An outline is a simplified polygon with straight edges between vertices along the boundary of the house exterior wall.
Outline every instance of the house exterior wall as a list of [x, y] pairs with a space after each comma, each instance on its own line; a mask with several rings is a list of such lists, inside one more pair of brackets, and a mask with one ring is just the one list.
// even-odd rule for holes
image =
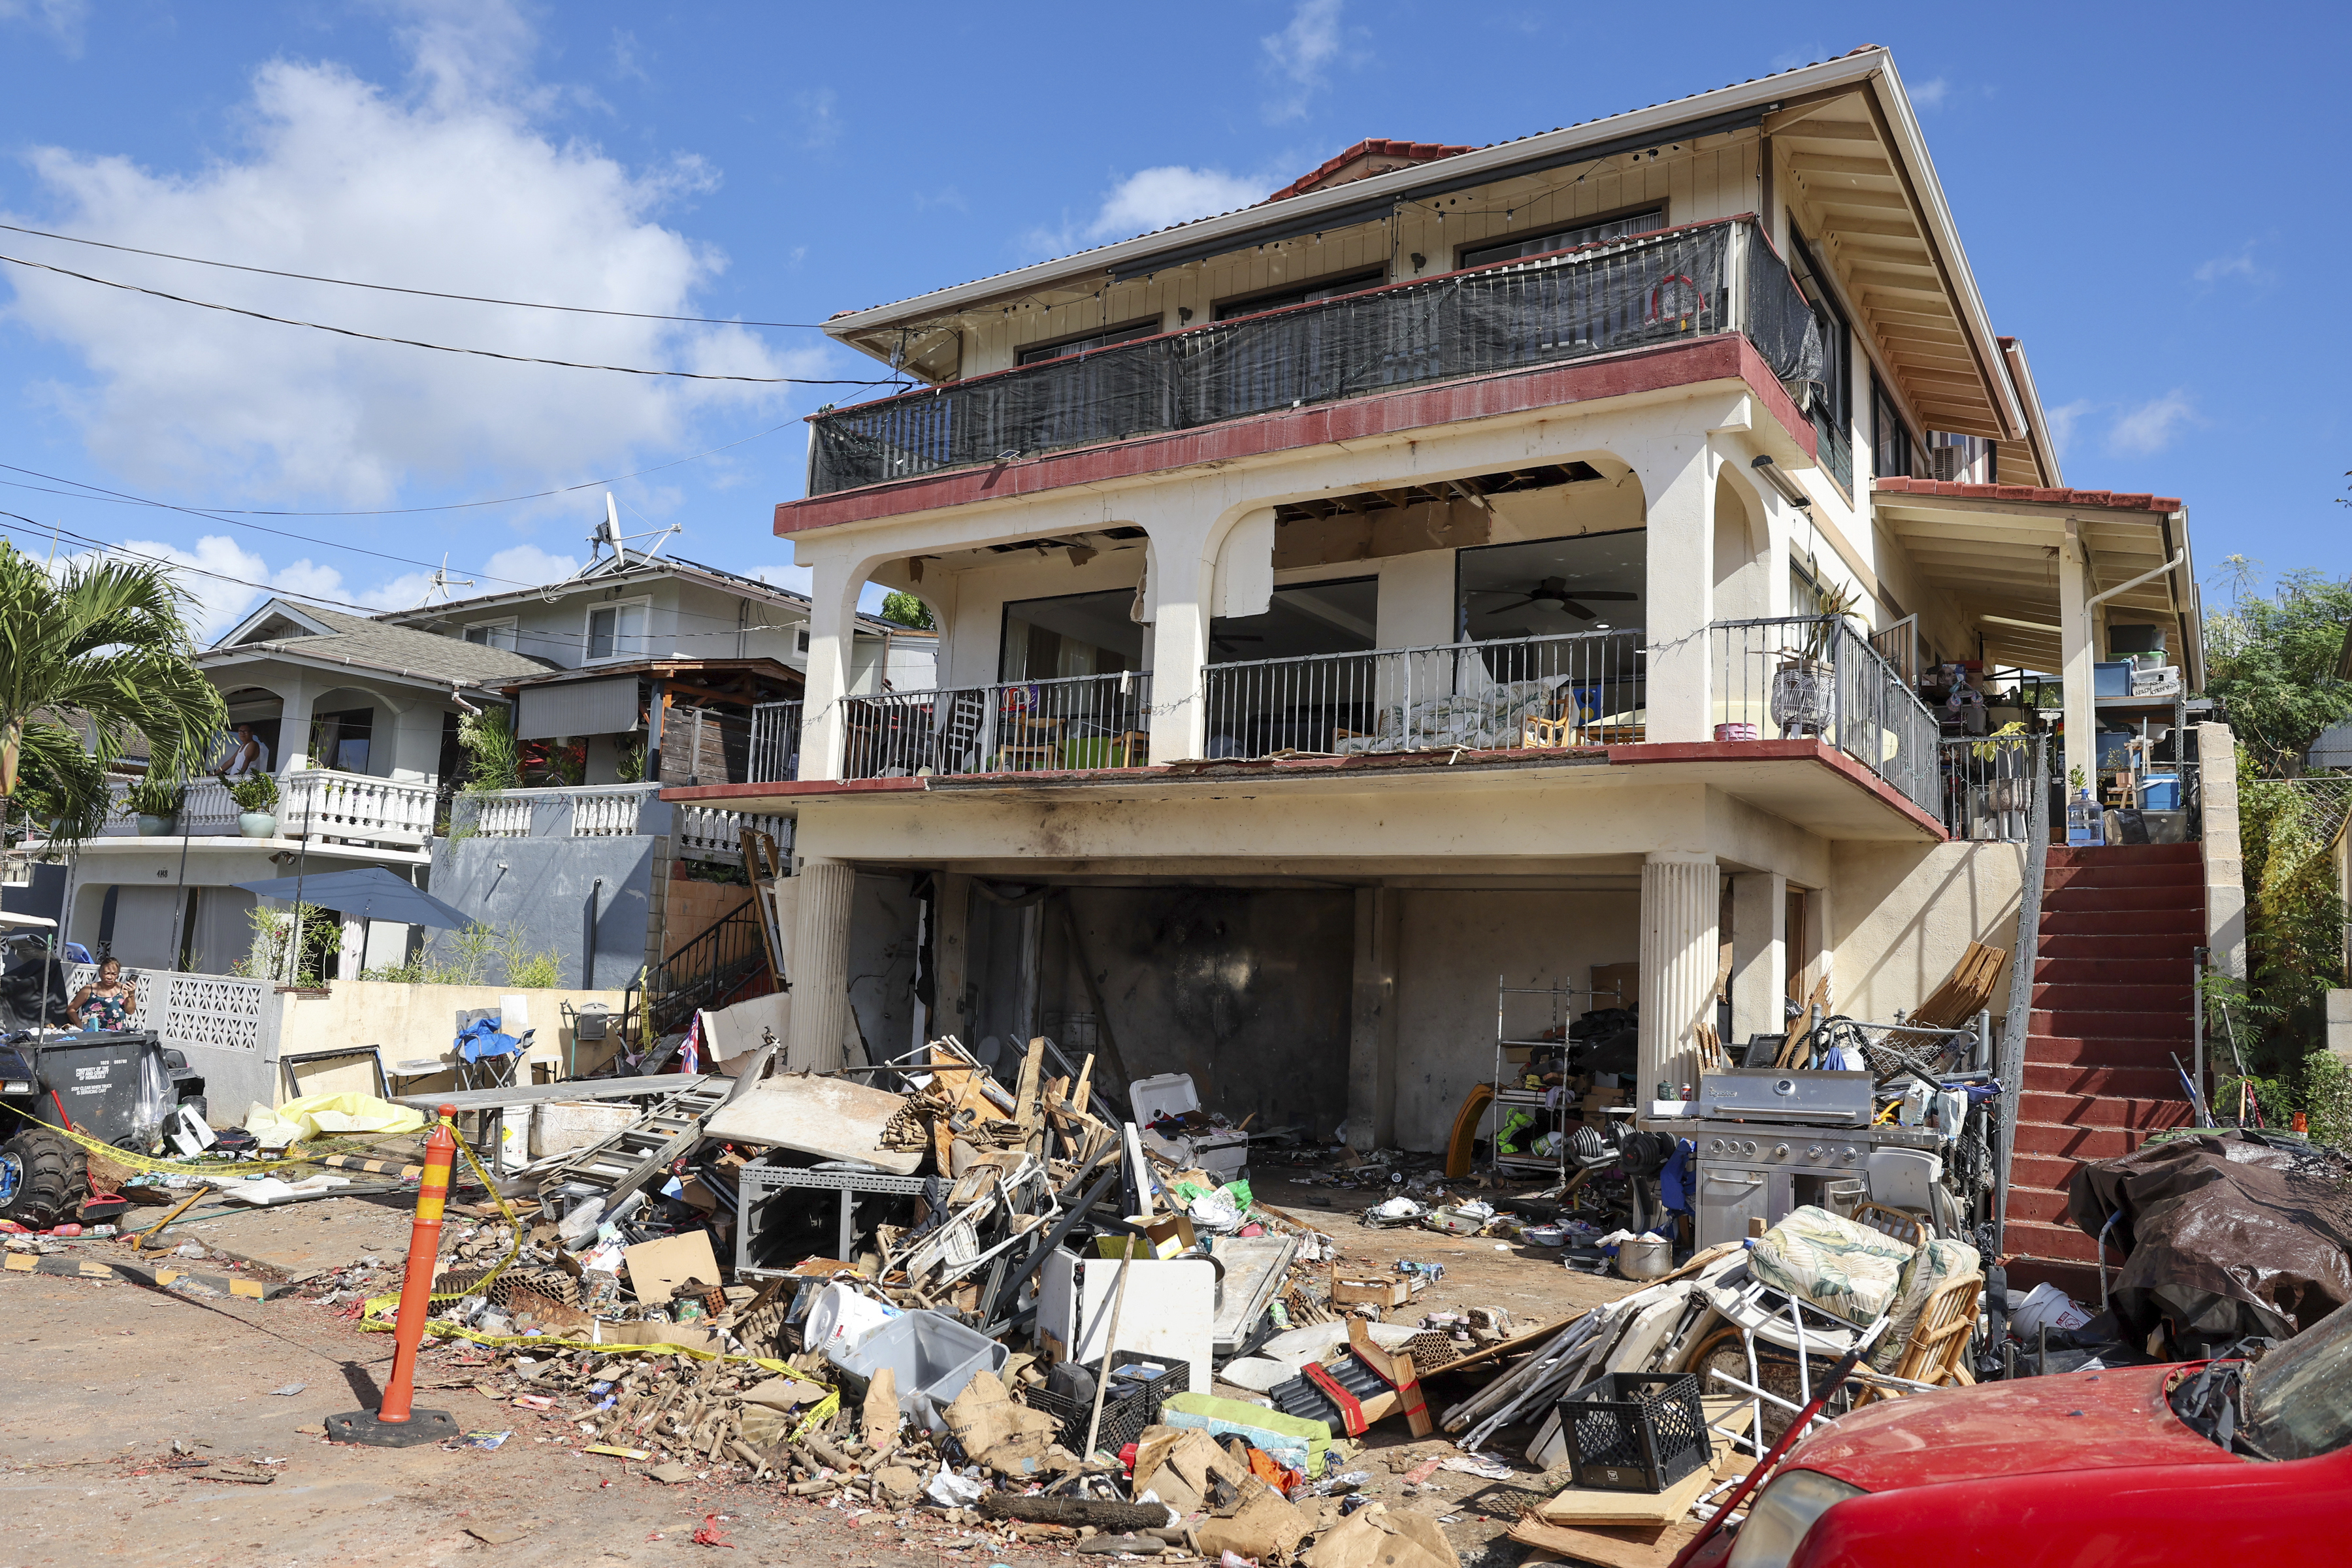
[[[646, 963], [649, 897], [653, 885], [656, 837], [638, 835], [608, 837], [468, 837], [456, 842], [442, 838], [433, 843], [432, 892], [471, 920], [501, 931], [519, 928], [523, 949], [528, 952], [554, 952], [560, 977], [577, 985], [587, 953], [587, 931], [592, 919], [596, 935], [591, 988], [625, 988]], [[447, 933], [431, 931], [425, 940], [428, 952], [446, 951]]]
[[[1960, 841], [1925, 847], [1844, 842], [1831, 847], [1830, 1010], [1851, 1016], [1883, 1021], [1917, 1006], [1948, 977], [1971, 941], [2015, 954], [2025, 857], [2022, 845]], [[2012, 972], [2006, 963], [1996, 982], [1992, 1012], [2003, 1016]]]

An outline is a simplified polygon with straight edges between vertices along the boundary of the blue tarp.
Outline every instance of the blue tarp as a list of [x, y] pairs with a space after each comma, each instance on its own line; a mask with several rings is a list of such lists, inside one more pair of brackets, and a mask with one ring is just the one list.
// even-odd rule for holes
[[490, 1017], [478, 1020], [458, 1033], [454, 1043], [459, 1056], [464, 1061], [474, 1062], [488, 1058], [516, 1054], [521, 1048], [517, 1037], [499, 1032], [499, 1018]]

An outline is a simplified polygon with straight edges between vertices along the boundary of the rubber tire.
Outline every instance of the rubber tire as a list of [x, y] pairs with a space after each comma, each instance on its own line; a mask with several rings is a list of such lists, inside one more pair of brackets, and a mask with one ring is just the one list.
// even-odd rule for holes
[[46, 1230], [63, 1217], [69, 1217], [88, 1191], [87, 1162], [79, 1148], [58, 1133], [47, 1129], [30, 1128], [17, 1133], [0, 1147], [19, 1164], [20, 1181], [12, 1200], [0, 1209], [0, 1216], [36, 1230]]

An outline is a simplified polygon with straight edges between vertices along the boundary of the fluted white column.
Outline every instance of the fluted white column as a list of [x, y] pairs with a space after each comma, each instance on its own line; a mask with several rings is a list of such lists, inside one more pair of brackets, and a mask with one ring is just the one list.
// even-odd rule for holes
[[1633, 1103], [1646, 1107], [1662, 1081], [1676, 1091], [1684, 1081], [1696, 1087], [1699, 1068], [1693, 1030], [1712, 1010], [1718, 956], [1719, 871], [1713, 855], [1659, 851], [1645, 858], [1642, 881], [1639, 1041], [1639, 1076]]
[[844, 1044], [850, 1026], [848, 939], [855, 874], [849, 866], [835, 860], [803, 859], [793, 879], [799, 884], [791, 993], [791, 1034], [786, 1066], [792, 1070], [834, 1071], [844, 1065]]

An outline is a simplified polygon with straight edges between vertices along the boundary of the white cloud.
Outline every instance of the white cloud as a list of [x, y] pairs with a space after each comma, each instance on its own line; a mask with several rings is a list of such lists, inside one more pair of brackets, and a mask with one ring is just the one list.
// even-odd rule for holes
[[534, 544], [521, 543], [499, 552], [476, 569], [458, 562], [448, 567], [452, 580], [461, 583], [471, 574], [472, 586], [450, 586], [446, 592], [432, 590], [434, 573], [421, 570], [404, 574], [352, 596], [356, 602], [388, 610], [415, 607], [431, 591], [439, 602], [511, 592], [521, 586], [534, 586], [561, 581], [576, 574], [583, 564], [575, 556], [552, 554]]
[[2054, 443], [2062, 456], [2072, 443], [2074, 436], [2081, 422], [2096, 405], [2089, 400], [2076, 400], [2067, 404], [2045, 409], [2045, 417]]
[[[147, 558], [187, 569], [173, 574], [192, 598], [188, 616], [200, 643], [208, 643], [235, 625], [271, 591], [341, 604], [351, 599], [339, 572], [304, 558], [274, 570], [263, 557], [241, 546], [232, 535], [205, 534], [191, 548], [154, 541], [132, 539], [122, 542], [118, 553], [133, 559]], [[96, 552], [79, 559], [97, 559]]]
[[2257, 266], [2253, 255], [2256, 242], [2249, 238], [2236, 251], [2206, 260], [2193, 270], [2195, 281], [2210, 285], [2232, 277], [2241, 278], [2252, 283], [2267, 280], [2268, 273]]
[[1942, 107], [1950, 97], [1951, 88], [1948, 79], [1940, 77], [1923, 81], [1909, 89], [1908, 95], [1913, 104], [1919, 109], [1929, 110]]
[[796, 94], [795, 102], [803, 116], [804, 145], [820, 149], [835, 145], [844, 131], [837, 111], [837, 96], [834, 89], [827, 87]]
[[641, 47], [634, 32], [614, 28], [610, 49], [615, 76], [650, 84], [652, 79], [643, 65]]
[[2108, 445], [2116, 451], [2142, 456], [2154, 454], [2168, 445], [2181, 428], [2199, 420], [2193, 406], [2183, 390], [2178, 388], [2127, 411], [2116, 420], [2109, 433]]
[[1265, 199], [1272, 186], [1264, 176], [1234, 176], [1223, 171], [1173, 165], [1145, 169], [1127, 177], [1112, 189], [1087, 232], [1090, 238], [1122, 237], [1253, 205]]
[[1263, 37], [1259, 41], [1274, 68], [1297, 90], [1266, 105], [1267, 118], [1277, 121], [1302, 117], [1307, 111], [1307, 99], [1326, 84], [1328, 66], [1339, 56], [1342, 38], [1340, 17], [1343, 0], [1301, 0], [1287, 25], [1278, 32]]
[[90, 6], [88, 0], [0, 0], [0, 21], [26, 23], [48, 35], [66, 57], [78, 59], [83, 51]]
[[[408, 87], [390, 90], [331, 63], [274, 59], [256, 71], [238, 153], [187, 174], [152, 171], [121, 156], [43, 147], [29, 156], [50, 206], [35, 224], [102, 240], [325, 276], [654, 313], [697, 314], [695, 294], [724, 268], [724, 258], [654, 220], [665, 205], [713, 186], [716, 174], [694, 158], [638, 171], [542, 126], [550, 93], [525, 71], [531, 37], [511, 8], [485, 0], [405, 6], [395, 26], [415, 66]], [[73, 350], [89, 368], [88, 382], [26, 389], [78, 421], [95, 458], [143, 484], [377, 506], [411, 480], [476, 485], [566, 480], [614, 468], [635, 447], [677, 450], [704, 411], [780, 408], [782, 389], [500, 363], [250, 321], [26, 271], [4, 318]], [[488, 307], [298, 283], [109, 254], [102, 265], [54, 246], [37, 258], [177, 293], [390, 335], [566, 360], [753, 375], [816, 374], [824, 351], [777, 352], [745, 331]]]

